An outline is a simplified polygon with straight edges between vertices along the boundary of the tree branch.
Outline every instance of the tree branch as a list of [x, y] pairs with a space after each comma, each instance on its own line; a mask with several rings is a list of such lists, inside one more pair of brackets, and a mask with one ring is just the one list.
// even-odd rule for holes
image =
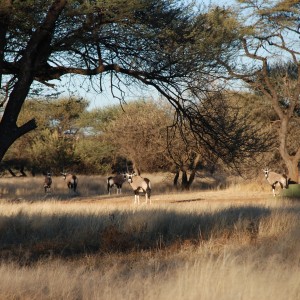
[[32, 119], [30, 120], [22, 125], [23, 126], [18, 127], [17, 132], [18, 137], [20, 137], [29, 132], [37, 128], [37, 124], [35, 119]]

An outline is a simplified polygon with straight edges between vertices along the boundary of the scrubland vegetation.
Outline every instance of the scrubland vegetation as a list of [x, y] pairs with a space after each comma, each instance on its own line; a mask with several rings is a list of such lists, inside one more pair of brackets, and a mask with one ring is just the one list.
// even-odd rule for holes
[[[292, 202], [278, 197], [274, 199], [268, 185], [250, 182], [229, 184], [224, 188], [213, 188], [217, 183], [204, 178], [198, 178], [191, 192], [173, 191], [166, 176], [148, 174], [153, 184], [153, 205], [133, 205], [133, 194], [125, 183], [122, 195], [106, 195], [104, 177], [80, 176], [79, 181], [79, 195], [69, 195], [63, 179], [54, 177], [54, 187], [51, 195], [44, 196], [41, 178], [1, 178], [0, 224], [1, 258], [0, 268], [1, 272], [0, 299], [211, 299], [298, 299], [300, 294], [300, 204], [296, 201]], [[200, 189], [204, 185], [212, 188]]]
[[[141, 0], [81, 1], [50, 0], [46, 1], [5, 1], [0, 10], [0, 235], [0, 299], [260, 299], [300, 299], [300, 202], [272, 196], [268, 183], [229, 181], [221, 178], [196, 177], [200, 172], [240, 174], [246, 178], [256, 178], [262, 167], [269, 167], [280, 174], [286, 174], [292, 183], [299, 183], [300, 135], [300, 98], [299, 29], [300, 7], [298, 1], [239, 1], [235, 5], [220, 7], [192, 1]], [[89, 175], [125, 172], [148, 173], [152, 184], [152, 205], [133, 205], [133, 191], [126, 185], [122, 195], [107, 195], [104, 176], [79, 176], [78, 194], [70, 194], [62, 178], [54, 177], [51, 195], [43, 192], [43, 177], [25, 177], [65, 171]], [[81, 89], [87, 95], [92, 91], [92, 102], [101, 94], [101, 102], [108, 92], [122, 105], [90, 110], [90, 102], [82, 98]], [[175, 173], [172, 179], [157, 171]], [[53, 99], [64, 93], [70, 97]], [[125, 105], [134, 95], [137, 99]], [[173, 188], [173, 183], [181, 187], [177, 190]], [[16, 178], [3, 178], [9, 174]]]

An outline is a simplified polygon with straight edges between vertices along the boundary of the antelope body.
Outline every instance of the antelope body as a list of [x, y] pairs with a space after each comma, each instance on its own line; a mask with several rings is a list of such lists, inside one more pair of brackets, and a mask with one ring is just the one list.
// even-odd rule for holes
[[70, 192], [73, 190], [75, 194], [77, 187], [78, 183], [78, 179], [76, 175], [68, 173], [60, 173], [63, 175], [69, 189], [69, 193]]
[[51, 190], [52, 180], [51, 173], [49, 172], [45, 174], [43, 175], [45, 175], [44, 182], [44, 187], [45, 193], [49, 192], [50, 194]]
[[150, 200], [151, 194], [151, 184], [149, 179], [148, 178], [144, 178], [138, 175], [134, 174], [128, 174], [127, 172], [126, 176], [129, 183], [133, 190], [135, 195], [134, 204], [136, 203], [138, 204], [140, 203], [139, 198], [139, 194], [141, 193], [145, 193], [146, 199], [146, 203], [148, 202], [148, 198], [151, 205], [151, 198]]
[[126, 176], [123, 174], [119, 174], [115, 176], [111, 176], [107, 178], [107, 188], [108, 194], [111, 194], [111, 189], [114, 187], [112, 186], [116, 186], [117, 190], [117, 194], [121, 194], [121, 191], [123, 183], [126, 181]]
[[272, 186], [273, 196], [275, 196], [275, 190], [276, 184], [279, 184], [282, 189], [284, 188], [288, 188], [288, 179], [286, 175], [281, 175], [275, 172], [271, 172], [270, 169], [267, 168], [263, 170], [265, 177], [271, 186]]

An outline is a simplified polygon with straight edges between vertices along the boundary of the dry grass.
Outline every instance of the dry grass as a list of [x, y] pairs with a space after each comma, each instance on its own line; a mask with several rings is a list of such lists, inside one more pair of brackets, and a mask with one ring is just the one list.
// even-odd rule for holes
[[[169, 178], [163, 174], [149, 175], [153, 188], [153, 205], [134, 206], [132, 192], [125, 185], [123, 195], [109, 197], [105, 194], [105, 177], [80, 177], [79, 195], [69, 195], [62, 178], [54, 178], [55, 187], [52, 194], [44, 197], [41, 178], [1, 179], [2, 199], [0, 203], [0, 270], [1, 274], [0, 299], [190, 299], [300, 299], [300, 204], [272, 197], [269, 187], [255, 183], [232, 183], [224, 190], [215, 187], [221, 184], [205, 178], [199, 179], [192, 192], [180, 192], [172, 190]], [[210, 189], [200, 190], [205, 185]]]
[[[78, 192], [76, 195], [72, 194], [68, 194], [68, 190], [65, 182], [62, 176], [53, 176], [52, 193], [45, 197], [44, 188], [43, 189], [44, 180], [44, 176], [30, 177], [17, 177], [13, 178], [9, 177], [0, 179], [0, 195], [2, 199], [18, 200], [27, 200], [34, 201], [52, 198], [59, 200], [67, 200], [75, 197], [107, 196], [106, 176], [87, 176], [81, 175], [79, 177]], [[170, 193], [177, 193], [172, 184], [174, 174], [158, 173], [156, 174], [143, 174], [143, 176], [150, 179], [154, 195]], [[207, 190], [211, 189], [215, 190], [219, 187], [227, 185], [223, 180], [217, 180], [210, 177], [203, 176], [196, 178], [191, 191]], [[133, 193], [128, 183], [123, 184], [123, 190], [125, 194]]]

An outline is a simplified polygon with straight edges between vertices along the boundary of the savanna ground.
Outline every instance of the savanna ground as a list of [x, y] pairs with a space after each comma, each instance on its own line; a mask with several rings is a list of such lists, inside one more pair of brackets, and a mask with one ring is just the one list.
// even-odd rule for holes
[[149, 174], [153, 189], [151, 205], [146, 205], [142, 196], [142, 205], [133, 205], [133, 193], [125, 182], [122, 195], [107, 195], [104, 176], [80, 176], [78, 195], [69, 194], [62, 177], [54, 177], [52, 193], [45, 196], [43, 192], [43, 178], [0, 178], [0, 273], [0, 299], [213, 299], [300, 299], [300, 201], [294, 201], [272, 196], [270, 188], [263, 180], [256, 182], [234, 182], [226, 184], [207, 178], [198, 178], [191, 192], [172, 191], [172, 179], [164, 174]]

